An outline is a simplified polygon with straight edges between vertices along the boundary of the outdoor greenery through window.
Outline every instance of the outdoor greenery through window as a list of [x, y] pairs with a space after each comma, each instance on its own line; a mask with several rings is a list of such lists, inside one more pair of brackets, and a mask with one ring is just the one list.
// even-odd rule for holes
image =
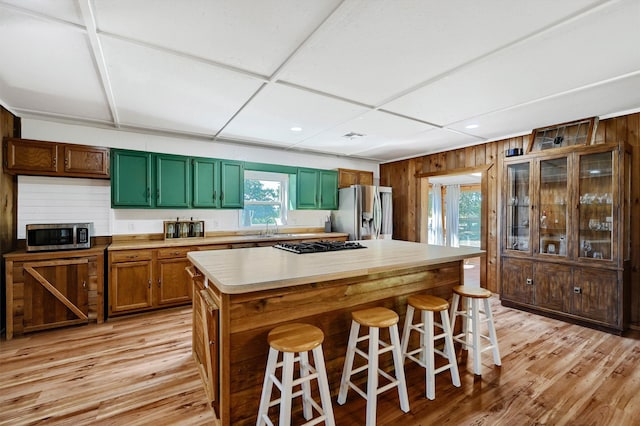
[[240, 217], [240, 226], [245, 227], [259, 226], [264, 228], [267, 224], [274, 225], [286, 225], [287, 211], [288, 185], [288, 175], [276, 173], [267, 172], [245, 171], [244, 180], [244, 208], [241, 212]]
[[459, 223], [458, 228], [460, 245], [480, 247], [481, 193], [479, 189], [463, 190], [460, 195], [459, 206]]

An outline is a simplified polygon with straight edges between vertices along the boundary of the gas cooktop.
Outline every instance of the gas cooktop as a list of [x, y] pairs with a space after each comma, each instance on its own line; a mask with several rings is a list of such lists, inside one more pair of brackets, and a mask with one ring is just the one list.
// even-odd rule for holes
[[299, 254], [323, 252], [344, 250], [366, 248], [366, 247], [357, 242], [349, 241], [344, 242], [342, 241], [320, 241], [316, 242], [288, 243], [282, 243], [274, 245], [273, 247]]

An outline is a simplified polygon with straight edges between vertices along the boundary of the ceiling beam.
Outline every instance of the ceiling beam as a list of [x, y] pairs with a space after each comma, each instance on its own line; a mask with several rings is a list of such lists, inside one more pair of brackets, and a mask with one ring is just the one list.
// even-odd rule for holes
[[93, 59], [102, 83], [103, 90], [107, 100], [113, 121], [113, 123], [116, 128], [120, 126], [120, 121], [111, 83], [101, 43], [98, 37], [94, 11], [90, 0], [78, 0], [79, 5], [86, 28], [87, 35], [90, 43]]

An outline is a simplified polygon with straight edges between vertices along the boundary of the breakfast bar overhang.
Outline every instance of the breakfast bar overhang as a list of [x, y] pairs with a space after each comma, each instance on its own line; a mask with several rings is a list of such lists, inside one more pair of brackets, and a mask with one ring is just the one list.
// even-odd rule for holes
[[214, 335], [209, 337], [215, 354], [210, 358], [213, 365], [205, 366], [212, 373], [207, 376], [215, 389], [213, 405], [222, 425], [255, 424], [268, 350], [267, 335], [272, 328], [290, 322], [310, 323], [322, 329], [325, 335], [323, 346], [331, 394], [337, 395], [347, 342], [352, 310], [381, 305], [394, 310], [403, 318], [405, 312], [407, 295], [423, 292], [450, 299], [453, 286], [463, 284], [463, 263], [465, 259], [484, 255], [484, 250], [470, 247], [455, 248], [392, 240], [368, 240], [359, 242], [367, 248], [308, 254], [297, 254], [271, 247], [190, 252], [188, 256], [200, 279], [194, 279], [194, 311], [198, 292], [216, 304]]

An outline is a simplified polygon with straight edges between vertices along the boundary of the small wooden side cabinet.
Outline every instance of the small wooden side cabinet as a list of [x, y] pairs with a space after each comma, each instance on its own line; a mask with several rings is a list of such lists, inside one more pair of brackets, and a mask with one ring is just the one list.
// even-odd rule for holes
[[5, 254], [6, 304], [6, 334], [7, 340], [25, 333], [70, 325], [81, 324], [93, 321], [100, 323], [104, 321], [103, 295], [104, 285], [104, 245], [89, 249], [53, 252], [30, 253], [19, 251]]
[[110, 179], [110, 150], [104, 147], [88, 146], [35, 140], [12, 138], [4, 138], [4, 170], [10, 174], [97, 178]]
[[218, 414], [219, 410], [219, 361], [218, 357], [219, 351], [218, 347], [219, 333], [219, 308], [215, 298], [215, 293], [210, 292], [205, 284], [205, 277], [191, 265], [186, 268], [187, 272], [193, 283], [193, 318], [192, 351], [209, 401]]
[[373, 172], [367, 171], [338, 168], [338, 188], [346, 188], [352, 185], [373, 185]]

